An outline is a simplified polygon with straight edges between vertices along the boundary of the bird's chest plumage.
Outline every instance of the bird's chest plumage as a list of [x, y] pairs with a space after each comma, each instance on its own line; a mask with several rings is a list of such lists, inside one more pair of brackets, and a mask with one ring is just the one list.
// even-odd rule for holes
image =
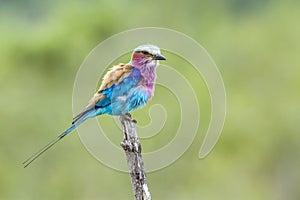
[[150, 78], [145, 77], [142, 75], [139, 82], [128, 91], [125, 95], [118, 97], [118, 99], [124, 106], [125, 104], [124, 111], [128, 112], [132, 110], [136, 110], [138, 108], [142, 107], [152, 98], [154, 91], [154, 84], [155, 78]]
[[155, 67], [150, 67], [152, 68], [146, 68], [142, 70], [141, 71], [141, 77], [140, 84], [145, 92], [147, 92], [149, 99], [151, 99], [154, 94], [155, 83], [156, 79]]
[[154, 88], [155, 74], [148, 74], [150, 73], [144, 74], [142, 70], [137, 69], [133, 69], [130, 75], [126, 78], [119, 84], [113, 86], [110, 90], [106, 90], [104, 93], [109, 100], [110, 98], [110, 104], [105, 110], [106, 113], [114, 115], [126, 114], [126, 113], [136, 109], [144, 106], [153, 95]]

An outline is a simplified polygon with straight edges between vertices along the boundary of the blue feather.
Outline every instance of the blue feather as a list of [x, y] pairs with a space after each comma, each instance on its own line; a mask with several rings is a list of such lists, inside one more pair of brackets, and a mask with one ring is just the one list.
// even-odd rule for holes
[[[106, 98], [100, 101], [96, 104], [95, 111], [90, 112], [89, 118], [99, 115], [103, 114], [116, 115], [125, 114], [132, 110], [137, 108], [139, 104], [143, 105], [147, 102], [148, 98], [141, 92], [136, 92], [141, 89], [136, 85], [138, 84], [142, 77], [141, 73], [138, 69], [134, 68], [131, 72], [129, 76], [123, 79], [123, 81], [118, 84], [114, 84], [109, 88], [102, 91], [102, 94], [106, 95]], [[141, 100], [134, 100], [134, 95], [142, 95]]]

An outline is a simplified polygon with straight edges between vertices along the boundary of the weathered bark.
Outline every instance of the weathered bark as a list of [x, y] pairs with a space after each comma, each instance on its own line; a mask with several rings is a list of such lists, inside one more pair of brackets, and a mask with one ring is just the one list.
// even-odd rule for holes
[[136, 121], [131, 118], [130, 114], [126, 114], [126, 115], [120, 117], [120, 120], [123, 128], [124, 138], [123, 142], [121, 142], [121, 145], [125, 152], [129, 169], [132, 184], [134, 192], [134, 199], [137, 200], [151, 200], [151, 196], [146, 182], [146, 175], [142, 158], [141, 151], [141, 145], [138, 139], [138, 136], [136, 130]]

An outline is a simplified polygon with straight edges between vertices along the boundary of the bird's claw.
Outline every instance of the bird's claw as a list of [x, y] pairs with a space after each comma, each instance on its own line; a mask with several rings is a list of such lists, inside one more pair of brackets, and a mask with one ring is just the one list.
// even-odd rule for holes
[[128, 120], [136, 124], [137, 122], [137, 120], [133, 119], [132, 118], [131, 114], [130, 113], [126, 113], [126, 114], [122, 116], [125, 120]]

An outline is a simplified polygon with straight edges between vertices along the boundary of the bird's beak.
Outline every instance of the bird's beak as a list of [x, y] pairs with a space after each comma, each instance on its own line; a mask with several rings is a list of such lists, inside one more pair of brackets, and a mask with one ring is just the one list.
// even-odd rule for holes
[[163, 56], [159, 54], [158, 54], [154, 56], [153, 59], [154, 60], [165, 60], [167, 59]]

